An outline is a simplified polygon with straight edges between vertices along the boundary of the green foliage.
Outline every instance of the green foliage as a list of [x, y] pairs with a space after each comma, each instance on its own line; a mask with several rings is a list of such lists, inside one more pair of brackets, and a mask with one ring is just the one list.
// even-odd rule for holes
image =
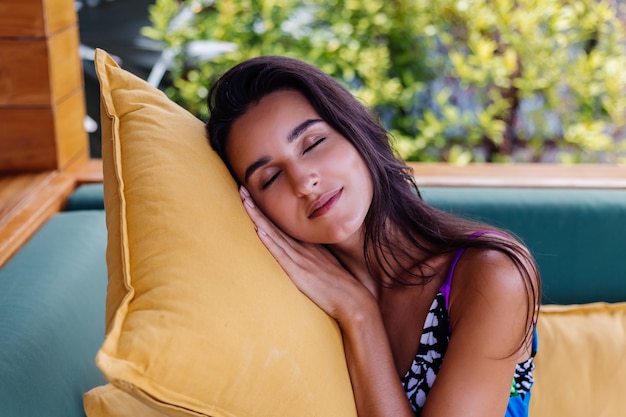
[[[337, 79], [374, 110], [391, 133], [398, 153], [407, 160], [435, 161], [444, 160], [461, 164], [473, 161], [499, 161], [626, 162], [626, 64], [626, 29], [615, 2], [608, 0], [327, 0], [217, 0], [213, 3], [185, 2], [196, 11], [193, 22], [171, 31], [170, 24], [181, 8], [177, 0], [157, 0], [150, 10], [152, 26], [144, 29], [144, 34], [171, 47], [183, 47], [171, 75], [173, 86], [166, 91], [170, 96], [200, 117], [207, 118], [206, 99], [208, 88], [217, 76], [236, 63], [254, 56], [271, 54], [289, 56], [310, 62]], [[212, 39], [237, 43], [239, 49], [206, 62], [189, 63], [183, 46], [197, 39]]]

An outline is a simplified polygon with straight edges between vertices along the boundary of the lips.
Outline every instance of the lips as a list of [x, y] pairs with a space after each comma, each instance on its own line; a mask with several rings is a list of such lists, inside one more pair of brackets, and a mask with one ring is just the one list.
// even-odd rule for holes
[[338, 190], [332, 191], [322, 195], [316, 200], [313, 203], [309, 209], [308, 214], [308, 218], [314, 218], [319, 217], [323, 215], [332, 209], [341, 196], [343, 191], [343, 188]]

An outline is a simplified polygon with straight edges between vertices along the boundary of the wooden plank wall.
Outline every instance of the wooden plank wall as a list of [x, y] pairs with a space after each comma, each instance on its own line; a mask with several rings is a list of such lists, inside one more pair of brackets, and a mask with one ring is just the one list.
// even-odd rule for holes
[[87, 134], [84, 129], [85, 107], [81, 60], [78, 53], [79, 41], [77, 18], [73, 0], [0, 0], [0, 173], [63, 169], [75, 162], [88, 159], [88, 145]]
[[82, 67], [79, 55], [79, 32], [74, 0], [0, 0], [0, 267], [31, 237], [48, 218], [63, 208], [67, 198], [80, 182], [102, 181], [101, 164], [89, 161], [88, 137], [84, 128], [85, 106]]

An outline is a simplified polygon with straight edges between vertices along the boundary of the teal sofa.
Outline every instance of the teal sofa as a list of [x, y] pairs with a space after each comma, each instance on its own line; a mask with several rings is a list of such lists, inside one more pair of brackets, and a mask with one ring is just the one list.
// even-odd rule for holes
[[[68, 202], [66, 210], [55, 215], [0, 269], [0, 417], [66, 417], [83, 416], [82, 394], [97, 385], [101, 385], [104, 381], [94, 362], [95, 354], [103, 340], [104, 326], [104, 307], [107, 284], [107, 275], [105, 254], [107, 234], [100, 186], [90, 186], [77, 190]], [[99, 198], [100, 203], [94, 207], [91, 197]]]
[[[53, 216], [0, 270], [0, 417], [83, 417], [82, 394], [106, 382], [93, 361], [104, 335], [104, 310], [107, 281], [106, 258], [106, 227], [101, 184], [79, 187], [68, 200], [65, 210]], [[527, 244], [537, 259], [543, 277], [544, 303], [565, 304], [626, 301], [626, 190], [513, 188], [449, 187], [424, 187], [422, 193], [424, 198], [436, 207], [511, 230]]]

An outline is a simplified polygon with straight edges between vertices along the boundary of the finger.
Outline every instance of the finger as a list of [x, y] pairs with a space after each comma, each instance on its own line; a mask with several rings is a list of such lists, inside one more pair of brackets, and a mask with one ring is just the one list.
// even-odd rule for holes
[[258, 228], [260, 225], [257, 223], [263, 223], [263, 226], [268, 230], [270, 221], [261, 211], [255, 210], [256, 206], [251, 196], [245, 187], [241, 186], [239, 190], [240, 195], [245, 208], [249, 216]]
[[241, 194], [244, 197], [250, 197], [250, 194], [246, 187], [242, 185], [242, 186], [239, 187], [240, 196]]
[[296, 245], [296, 241], [285, 233], [270, 220], [262, 211], [257, 209], [258, 208], [247, 190], [242, 186], [240, 189], [240, 194], [243, 200], [245, 210], [255, 225], [257, 229], [261, 229], [265, 234], [270, 235], [272, 239], [276, 241], [278, 245], [282, 245], [287, 249], [293, 249], [294, 245]]
[[284, 240], [278, 240], [266, 232], [263, 228], [259, 227], [257, 230], [257, 234], [260, 240], [288, 275], [292, 276], [297, 273], [300, 266], [294, 257], [298, 253], [293, 251], [290, 245], [286, 244]]

